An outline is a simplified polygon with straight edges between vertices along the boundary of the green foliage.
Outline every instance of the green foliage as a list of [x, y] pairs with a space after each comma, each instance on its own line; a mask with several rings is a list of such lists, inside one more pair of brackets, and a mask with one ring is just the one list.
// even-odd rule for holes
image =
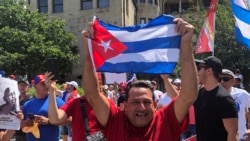
[[[32, 87], [30, 88], [29, 89], [28, 94], [32, 96], [35, 96], [35, 89], [36, 88]], [[77, 92], [78, 90], [79, 95], [82, 96], [84, 95], [84, 91], [82, 87], [78, 87]], [[57, 88], [60, 89], [61, 87], [61, 85], [59, 84], [57, 84]]]
[[29, 95], [34, 96], [35, 96], [35, 89], [36, 88], [33, 87], [29, 88], [28, 93]]
[[[245, 75], [245, 76], [248, 75], [248, 69], [247, 69], [250, 65], [250, 53], [248, 49], [237, 42], [234, 36], [234, 26], [235, 22], [231, 9], [230, 0], [221, 0], [217, 6], [216, 18], [215, 35], [215, 42], [214, 55], [222, 60], [224, 67], [233, 71], [237, 68], [241, 69]], [[204, 10], [199, 13], [191, 15], [190, 13], [190, 23], [191, 23], [196, 27], [195, 32], [195, 33], [198, 37], [201, 27], [203, 24], [206, 14], [207, 10]], [[195, 58], [204, 58], [213, 54], [209, 53], [204, 53], [206, 54], [201, 54], [195, 55]], [[196, 45], [196, 41], [195, 39], [194, 45]]]
[[74, 64], [75, 65], [79, 57], [78, 52], [79, 52], [76, 46], [74, 46], [75, 36], [71, 33], [64, 30], [65, 22], [58, 18], [50, 17], [47, 15], [38, 13], [37, 11], [33, 11], [29, 8], [26, 8], [20, 4], [14, 3], [0, 6], [0, 68], [7, 73], [14, 73], [22, 75], [27, 74], [32, 77], [36, 74], [40, 73], [45, 71], [45, 62], [47, 58], [58, 58], [59, 64], [60, 75], [66, 75], [64, 76], [70, 75]]
[[78, 92], [82, 97], [84, 95], [84, 91], [82, 87], [78, 87], [77, 92], [78, 90]]

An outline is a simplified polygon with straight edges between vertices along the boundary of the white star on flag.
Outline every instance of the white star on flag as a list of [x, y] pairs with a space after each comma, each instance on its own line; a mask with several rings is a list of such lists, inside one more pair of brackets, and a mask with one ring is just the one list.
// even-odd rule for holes
[[111, 40], [110, 40], [106, 42], [102, 40], [101, 39], [101, 44], [99, 44], [97, 45], [103, 46], [105, 53], [106, 53], [108, 49], [113, 50], [113, 49], [110, 45]]

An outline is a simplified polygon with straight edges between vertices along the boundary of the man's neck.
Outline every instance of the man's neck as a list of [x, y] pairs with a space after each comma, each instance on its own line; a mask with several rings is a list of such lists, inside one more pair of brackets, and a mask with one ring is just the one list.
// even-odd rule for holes
[[27, 95], [25, 94], [27, 93], [21, 93], [20, 96], [20, 100], [21, 100], [25, 99]]
[[219, 84], [219, 82], [215, 79], [211, 79], [213, 80], [207, 81], [208, 82], [204, 84], [204, 88], [208, 91], [212, 90], [218, 86]]
[[233, 87], [229, 87], [231, 88], [227, 89], [228, 92], [231, 93]]
[[43, 93], [39, 94], [37, 92], [36, 97], [38, 99], [42, 99], [46, 97], [47, 97], [48, 94], [41, 94]]

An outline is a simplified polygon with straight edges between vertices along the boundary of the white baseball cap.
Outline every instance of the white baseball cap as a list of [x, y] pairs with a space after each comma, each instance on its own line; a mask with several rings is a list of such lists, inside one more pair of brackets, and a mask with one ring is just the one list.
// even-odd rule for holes
[[71, 85], [75, 88], [78, 88], [78, 83], [75, 81], [69, 81], [71, 82], [66, 82], [66, 84]]
[[174, 83], [178, 84], [181, 83], [181, 80], [178, 78], [174, 80]]

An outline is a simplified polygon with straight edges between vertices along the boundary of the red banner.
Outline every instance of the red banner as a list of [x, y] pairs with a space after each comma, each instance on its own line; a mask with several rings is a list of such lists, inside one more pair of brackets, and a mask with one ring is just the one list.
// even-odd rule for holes
[[196, 54], [208, 52], [213, 52], [214, 50], [214, 39], [215, 25], [216, 7], [216, 0], [211, 0], [210, 6], [208, 10], [207, 15], [202, 28], [199, 36], [197, 40], [196, 50]]

